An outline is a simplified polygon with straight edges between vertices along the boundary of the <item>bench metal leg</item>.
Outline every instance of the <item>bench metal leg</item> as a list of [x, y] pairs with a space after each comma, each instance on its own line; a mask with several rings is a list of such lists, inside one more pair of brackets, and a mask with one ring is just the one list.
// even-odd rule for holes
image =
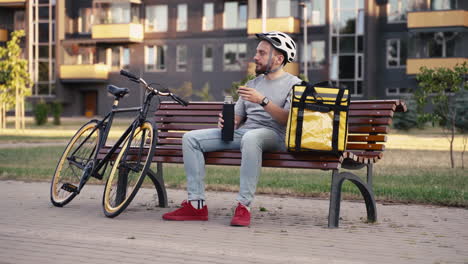
[[161, 163], [157, 163], [157, 170], [156, 174], [153, 170], [149, 169], [148, 172], [148, 176], [152, 181], [157, 191], [159, 204], [160, 207], [164, 208], [168, 207], [167, 193], [166, 191], [164, 182], [163, 177], [163, 170], [162, 165]]
[[377, 219], [376, 205], [372, 188], [359, 177], [352, 173], [348, 172], [338, 172], [338, 170], [334, 170], [332, 174], [331, 192], [330, 201], [329, 213], [328, 226], [330, 228], [337, 228], [339, 225], [339, 220], [341, 197], [341, 191], [344, 180], [349, 180], [357, 186], [361, 193], [365, 201], [367, 212], [367, 217], [369, 222], [375, 222]]

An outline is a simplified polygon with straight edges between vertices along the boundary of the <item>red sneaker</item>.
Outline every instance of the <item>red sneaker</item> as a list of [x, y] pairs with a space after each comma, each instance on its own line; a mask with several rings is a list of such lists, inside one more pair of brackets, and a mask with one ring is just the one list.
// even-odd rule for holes
[[250, 225], [250, 221], [251, 215], [249, 211], [246, 206], [245, 206], [240, 203], [238, 203], [238, 205], [235, 211], [235, 213], [231, 221], [231, 226], [248, 226]]
[[186, 201], [183, 201], [180, 208], [171, 212], [166, 213], [161, 217], [166, 220], [183, 221], [207, 221], [208, 219], [208, 210], [206, 205], [201, 209], [196, 209], [192, 206], [190, 202], [185, 200]]

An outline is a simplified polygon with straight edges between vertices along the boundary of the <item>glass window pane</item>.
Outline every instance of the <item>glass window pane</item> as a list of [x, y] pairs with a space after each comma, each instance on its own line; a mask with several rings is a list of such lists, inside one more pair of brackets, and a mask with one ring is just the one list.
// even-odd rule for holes
[[49, 84], [47, 83], [41, 83], [39, 84], [38, 85], [38, 94], [41, 95], [49, 95]]
[[38, 65], [39, 75], [39, 81], [49, 81], [49, 62], [47, 61], [39, 61]]
[[157, 5], [153, 6], [147, 6], [146, 9], [146, 17], [145, 30], [149, 32], [166, 32], [168, 28], [168, 6], [166, 5]]
[[49, 41], [49, 23], [39, 23], [39, 42], [44, 43], [48, 43]]
[[325, 41], [314, 41], [310, 43], [311, 47], [311, 68], [314, 69], [320, 69], [324, 67], [325, 65]]
[[39, 19], [41, 19], [48, 20], [49, 18], [49, 7], [47, 6], [43, 6], [45, 7], [40, 6], [38, 9], [39, 15]]
[[49, 57], [49, 46], [47, 45], [39, 45], [39, 58], [43, 58], [48, 59]]
[[213, 50], [212, 46], [204, 45], [203, 48], [203, 71], [213, 71]]
[[120, 67], [120, 47], [112, 47], [111, 50], [111, 66], [113, 70], [118, 70]]
[[247, 22], [247, 5], [245, 4], [240, 4], [239, 6], [238, 19], [238, 23], [237, 28], [246, 28]]
[[401, 41], [400, 39], [400, 49], [399, 47], [400, 55], [400, 65], [406, 65], [407, 55], [407, 45], [406, 40], [402, 39]]
[[176, 69], [178, 71], [186, 71], [187, 65], [187, 46], [183, 45], [179, 45], [178, 47], [177, 45], [176, 62], [177, 62]]
[[238, 15], [238, 7], [237, 2], [225, 2], [224, 9], [224, 28], [229, 29], [235, 28], [237, 27]]
[[187, 29], [187, 4], [179, 4], [177, 7], [177, 31], [186, 31]]
[[355, 53], [355, 37], [340, 37], [339, 40], [340, 49], [340, 53]]
[[324, 25], [325, 23], [325, 11], [326, 13], [325, 4], [325, 0], [315, 0], [311, 2], [307, 2], [308, 21], [308, 25]]
[[214, 26], [214, 4], [212, 3], [206, 3], [205, 2], [204, 7], [203, 20], [202, 18], [203, 23], [202, 27], [204, 31], [213, 30]]
[[156, 60], [157, 58], [156, 65], [156, 69], [159, 70], [165, 70], [166, 68], [165, 60], [166, 46], [157, 46], [156, 55]]
[[340, 15], [340, 27], [339, 32], [342, 34], [354, 34], [356, 31], [356, 15], [357, 15], [355, 10], [341, 10]]
[[355, 0], [340, 0], [340, 7], [338, 8], [345, 9], [355, 9], [356, 7]]
[[342, 79], [354, 79], [355, 77], [355, 56], [353, 55], [351, 56], [345, 55], [339, 57], [339, 78]]
[[125, 69], [128, 69], [130, 64], [130, 49], [126, 47], [125, 46], [122, 50], [122, 65], [121, 67]]

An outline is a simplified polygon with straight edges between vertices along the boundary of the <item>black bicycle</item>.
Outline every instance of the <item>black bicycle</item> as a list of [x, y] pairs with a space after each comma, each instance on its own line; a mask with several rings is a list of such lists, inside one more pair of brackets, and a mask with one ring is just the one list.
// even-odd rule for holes
[[[143, 85], [146, 91], [142, 107], [124, 108], [118, 108], [119, 100], [129, 93], [129, 88], [120, 88], [110, 84], [107, 89], [114, 97], [114, 102], [111, 111], [101, 120], [92, 120], [83, 125], [70, 140], [59, 161], [52, 179], [50, 193], [51, 201], [53, 205], [61, 207], [73, 200], [82, 190], [88, 180], [92, 177], [102, 180], [108, 167], [110, 168], [103, 197], [103, 209], [106, 216], [114, 217], [120, 214], [131, 202], [143, 182], [150, 167], [156, 144], [157, 136], [157, 127], [153, 121], [147, 120], [147, 116], [153, 96], [168, 96], [183, 106], [188, 106], [187, 102], [172, 93], [168, 90], [160, 91], [154, 88], [144, 80], [122, 69], [119, 74], [126, 76], [129, 80]], [[104, 156], [98, 155], [106, 142], [116, 113], [124, 112], [138, 112], [138, 115], [122, 135]]]

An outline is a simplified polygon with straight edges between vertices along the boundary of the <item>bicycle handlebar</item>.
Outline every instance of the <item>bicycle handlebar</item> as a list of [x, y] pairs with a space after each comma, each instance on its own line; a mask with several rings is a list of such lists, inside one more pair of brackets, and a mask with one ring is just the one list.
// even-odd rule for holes
[[131, 81], [139, 83], [142, 83], [145, 87], [145, 88], [149, 90], [157, 95], [164, 96], [169, 96], [175, 101], [180, 104], [186, 107], [189, 103], [171, 92], [162, 92], [152, 87], [148, 84], [141, 78], [140, 78], [133, 74], [127, 71], [122, 69], [120, 72], [120, 74], [126, 77]]

